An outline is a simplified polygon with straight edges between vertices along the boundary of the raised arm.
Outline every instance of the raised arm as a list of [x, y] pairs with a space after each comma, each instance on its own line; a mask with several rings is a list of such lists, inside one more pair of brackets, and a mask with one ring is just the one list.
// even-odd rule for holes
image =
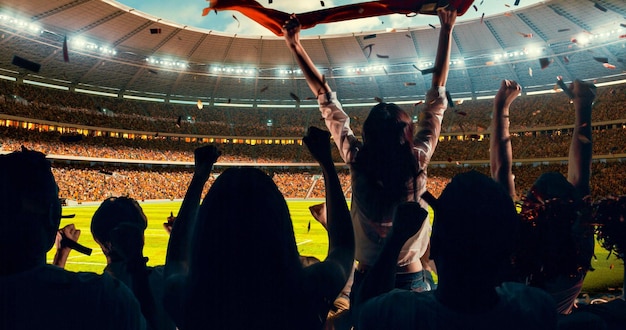
[[332, 158], [330, 148], [330, 133], [311, 126], [303, 141], [313, 156], [319, 163], [323, 171], [326, 194], [327, 227], [329, 245], [327, 258], [321, 263], [311, 267], [316, 273], [315, 277], [324, 279], [325, 283], [313, 283], [313, 285], [322, 285], [321, 290], [327, 298], [334, 299], [345, 284], [352, 271], [354, 255], [354, 236], [351, 218], [338, 176]]
[[322, 74], [317, 69], [300, 42], [300, 34], [301, 26], [299, 21], [294, 14], [285, 23], [283, 27], [285, 41], [291, 51], [304, 75], [307, 82], [311, 90], [315, 96], [325, 94], [331, 91]]
[[416, 234], [421, 227], [428, 214], [418, 203], [412, 202], [406, 202], [398, 205], [394, 215], [394, 225], [377, 260], [365, 277], [359, 289], [355, 294], [352, 307], [355, 318], [359, 317], [360, 308], [365, 301], [372, 298], [390, 291], [395, 288], [395, 283], [396, 267], [398, 256], [402, 247], [409, 238]]
[[285, 41], [302, 71], [311, 90], [318, 100], [320, 107], [321, 114], [339, 150], [342, 159], [346, 162], [350, 162], [352, 157], [352, 149], [356, 142], [356, 139], [350, 127], [350, 118], [343, 110], [340, 103], [337, 99], [335, 94], [325, 80], [323, 76], [317, 69], [301, 44], [299, 38], [300, 28], [300, 24], [297, 18], [293, 15], [285, 24], [283, 28]]
[[590, 181], [592, 154], [592, 136], [591, 119], [592, 107], [596, 94], [596, 87], [592, 84], [583, 82], [579, 80], [575, 80], [570, 87], [573, 96], [573, 102], [575, 109], [575, 120], [573, 133], [569, 151], [568, 168], [568, 181], [580, 192], [582, 196], [587, 196], [590, 192]]
[[195, 168], [193, 176], [173, 226], [169, 241], [166, 259], [165, 272], [165, 278], [169, 277], [173, 275], [186, 275], [188, 270], [189, 254], [189, 245], [193, 228], [195, 223], [203, 188], [209, 177], [214, 164], [220, 155], [220, 153], [216, 147], [212, 145], [197, 148], [194, 152], [195, 164]]
[[456, 19], [457, 13], [455, 9], [445, 8], [441, 8], [437, 10], [441, 25], [433, 75], [432, 80], [432, 88], [428, 92], [426, 96], [426, 107], [420, 114], [416, 136], [414, 141], [415, 147], [418, 151], [418, 160], [422, 169], [425, 169], [433, 154], [437, 145], [444, 113], [447, 107], [447, 102], [445, 94], [445, 85], [448, 77], [451, 47], [452, 32]]
[[444, 7], [437, 10], [438, 17], [439, 17], [441, 26], [440, 29], [438, 44], [432, 80], [432, 87], [445, 86], [448, 78], [449, 66], [451, 50], [452, 31], [457, 18], [457, 10]]
[[521, 91], [521, 88], [517, 82], [510, 80], [503, 80], [499, 90], [495, 97], [494, 106], [492, 117], [492, 130], [490, 140], [490, 157], [491, 175], [494, 180], [502, 185], [515, 202], [516, 196], [514, 180], [512, 172], [512, 149], [509, 131], [509, 108], [513, 101], [517, 98]]

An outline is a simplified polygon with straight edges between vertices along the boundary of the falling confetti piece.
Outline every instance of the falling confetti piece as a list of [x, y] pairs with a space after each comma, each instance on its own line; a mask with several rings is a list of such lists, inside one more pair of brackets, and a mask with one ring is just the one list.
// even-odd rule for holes
[[383, 103], [383, 99], [379, 97], [373, 97], [375, 98], [373, 99], [379, 103]]
[[64, 39], [62, 49], [63, 57], [65, 63], [69, 62], [69, 55], [67, 41], [67, 36], [64, 36]]
[[389, 57], [389, 55], [386, 55], [376, 54], [377, 57], [383, 59], [388, 59]]
[[526, 33], [518, 32], [518, 34], [519, 34], [525, 38], [533, 38], [533, 34], [531, 33]]
[[601, 63], [608, 63], [608, 58], [604, 57], [593, 57], [593, 59]]
[[478, 9], [476, 5], [473, 5], [473, 7], [477, 13]]
[[415, 107], [424, 103], [425, 102], [421, 100], [415, 103], [414, 104], [413, 106]]
[[365, 52], [366, 49], [368, 49], [368, 51], [366, 56], [368, 59], [371, 55], [373, 47], [376, 44], [369, 44], [365, 46], [361, 49]]
[[541, 58], [539, 59], [540, 65], [542, 70], [548, 67], [552, 62], [553, 61], [548, 58]]
[[480, 21], [481, 25], [483, 23], [485, 14], [483, 13], [482, 13]]
[[202, 16], [206, 16], [210, 13], [211, 9], [210, 7], [205, 7], [207, 8], [204, 8], [202, 12]]
[[297, 95], [292, 92], [289, 93], [289, 94], [293, 100], [294, 99], [298, 104], [299, 102], [300, 104], [301, 100]]
[[566, 32], [571, 30], [568, 28], [563, 28], [565, 29], [560, 29], [556, 31], [558, 32]]
[[177, 118], [176, 125], [177, 127], [181, 127], [182, 120], [182, 116], [180, 116]]
[[464, 116], [467, 116], [467, 113], [464, 111], [456, 111], [454, 112], [458, 115]]
[[265, 86], [260, 89], [260, 91], [261, 93], [266, 91], [270, 88], [269, 87], [268, 85]]
[[608, 63], [603, 63], [603, 66], [608, 69], [616, 69], [616, 66]]
[[506, 7], [509, 8], [510, 8], [510, 5], [509, 4], [505, 4]]
[[236, 22], [237, 20], [238, 25], [237, 26], [238, 29], [240, 26], [240, 22], [236, 16], [234, 15], [232, 15], [232, 17]]
[[460, 105], [464, 103], [464, 100], [462, 99], [460, 99], [455, 102], [457, 103], [455, 104]]
[[412, 38], [409, 34], [405, 34], [406, 37], [408, 38]]
[[430, 68], [421, 70], [417, 69], [421, 72], [422, 75], [430, 74], [434, 72], [435, 68]]
[[367, 35], [362, 38], [365, 40], [376, 38], [376, 34], [369, 34], [371, 35]]
[[198, 100], [197, 103], [197, 108], [200, 110], [204, 109], [203, 108], [203, 104], [201, 100]]
[[529, 76], [532, 77], [533, 77], [533, 71], [531, 67], [529, 67], [528, 70]]
[[158, 72], [154, 70], [150, 69], [148, 69], [148, 72], [156, 75], [157, 73], [158, 75]]
[[514, 4], [516, 6], [518, 6], [520, 2], [520, 0], [516, 0]]
[[484, 65], [491, 66], [495, 64], [495, 62], [493, 61], [488, 61], [484, 63], [486, 64]]
[[414, 82], [406, 82], [405, 81], [404, 86], [414, 86], [417, 84]]
[[436, 27], [432, 24], [428, 24], [431, 28], [436, 29]]
[[388, 75], [388, 72], [384, 66], [383, 68], [382, 68], [385, 74]]
[[563, 59], [564, 63], [569, 64], [570, 61], [568, 56], [564, 56]]
[[512, 13], [510, 12], [505, 12], [503, 15], [507, 17], [511, 17], [512, 15]]
[[325, 7], [325, 5], [324, 1], [320, 1], [321, 7]]

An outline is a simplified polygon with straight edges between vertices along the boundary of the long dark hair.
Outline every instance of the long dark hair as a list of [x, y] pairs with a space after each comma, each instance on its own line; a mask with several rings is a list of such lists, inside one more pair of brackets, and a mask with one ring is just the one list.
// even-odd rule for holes
[[300, 263], [290, 216], [285, 199], [271, 178], [256, 168], [232, 168], [223, 172], [214, 183], [204, 199], [200, 209], [191, 244], [191, 256], [187, 284], [184, 329], [228, 328], [235, 329], [252, 329], [260, 326], [281, 329], [294, 327], [293, 321], [298, 313], [296, 304], [292, 304], [293, 296], [297, 296], [302, 267]]
[[414, 126], [408, 114], [394, 103], [380, 103], [373, 107], [364, 123], [362, 132], [363, 138], [363, 145], [355, 160], [354, 169], [366, 177], [368, 189], [376, 195], [378, 210], [372, 210], [374, 218], [389, 211], [396, 203], [406, 200], [408, 190], [415, 189], [414, 182], [418, 173], [417, 166], [417, 160], [413, 149]]

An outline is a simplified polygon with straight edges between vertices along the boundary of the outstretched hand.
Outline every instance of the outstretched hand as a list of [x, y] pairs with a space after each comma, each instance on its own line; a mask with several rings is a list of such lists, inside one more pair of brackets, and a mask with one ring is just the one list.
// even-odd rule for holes
[[413, 202], [405, 202], [398, 205], [395, 211], [394, 220], [392, 229], [394, 237], [400, 239], [404, 242], [417, 233], [426, 219], [428, 214], [426, 210], [421, 207], [419, 203]]
[[503, 80], [499, 89], [495, 97], [495, 101], [496, 107], [500, 108], [509, 107], [512, 103], [519, 95], [522, 89], [520, 85], [516, 81], [510, 80]]
[[212, 167], [222, 153], [213, 145], [207, 145], [195, 149], [194, 154], [195, 168], [195, 172], [199, 174], [209, 175]]
[[446, 6], [448, 7], [442, 7], [437, 9], [437, 14], [439, 18], [442, 28], [446, 28], [451, 29], [454, 27], [456, 20], [457, 16], [457, 12], [456, 8], [452, 8], [451, 6]]
[[313, 157], [321, 164], [325, 164], [332, 163], [332, 159], [330, 141], [330, 133], [313, 126], [310, 126], [308, 130], [306, 135], [303, 137], [303, 141], [306, 146]]
[[299, 40], [301, 25], [295, 14], [291, 14], [289, 20], [286, 20], [282, 28], [284, 37], [286, 42], [289, 47], [299, 44]]
[[576, 79], [569, 87], [572, 94], [574, 100], [577, 100], [585, 102], [591, 102], [595, 99], [596, 93], [596, 86], [591, 83], [586, 83], [580, 80]]

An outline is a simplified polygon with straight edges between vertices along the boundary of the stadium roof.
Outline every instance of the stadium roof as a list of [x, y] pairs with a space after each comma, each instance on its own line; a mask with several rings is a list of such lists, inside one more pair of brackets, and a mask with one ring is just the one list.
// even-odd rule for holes
[[[228, 35], [163, 21], [114, 2], [91, 0], [4, 0], [0, 7], [0, 75], [30, 82], [38, 82], [129, 97], [221, 103], [293, 106], [298, 97], [305, 105], [311, 93], [282, 38]], [[622, 0], [554, 0], [480, 19], [458, 23], [453, 34], [452, 63], [447, 87], [455, 99], [494, 95], [501, 79], [513, 79], [520, 82], [526, 92], [552, 89], [558, 75], [566, 81], [579, 79], [601, 82], [625, 80], [626, 60], [626, 2]], [[395, 102], [412, 102], [423, 96], [430, 83], [430, 75], [418, 71], [429, 68], [434, 60], [439, 28], [426, 25], [421, 27], [302, 38], [304, 46], [344, 103], [367, 103], [378, 97]], [[41, 65], [28, 69], [15, 65], [16, 57]], [[63, 45], [67, 37], [69, 63], [64, 60]]]

